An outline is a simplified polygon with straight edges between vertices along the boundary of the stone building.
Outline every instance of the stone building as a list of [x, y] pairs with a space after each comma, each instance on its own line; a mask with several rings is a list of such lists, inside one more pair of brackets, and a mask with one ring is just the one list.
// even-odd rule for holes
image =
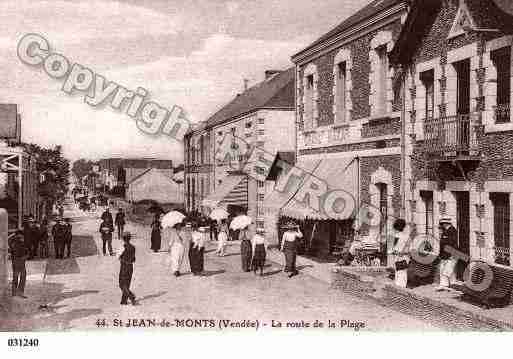
[[486, 0], [415, 1], [389, 59], [404, 73], [405, 91], [405, 160], [404, 183], [407, 220], [416, 224], [417, 233], [431, 234], [438, 238], [438, 222], [441, 216], [450, 216], [459, 233], [459, 249], [471, 257], [509, 266], [511, 262], [511, 210], [513, 203], [513, 125], [510, 110], [512, 96], [511, 83], [513, 18], [498, 1]]
[[[377, 248], [389, 229], [388, 220], [401, 214], [401, 152], [400, 148], [401, 132], [401, 83], [389, 64], [388, 57], [400, 32], [408, 10], [407, 1], [389, 0], [373, 1], [301, 51], [292, 56], [296, 73], [296, 105], [297, 161], [295, 166], [305, 171], [300, 188], [292, 197], [282, 194], [271, 195], [268, 200], [269, 206], [280, 206], [280, 215], [305, 221], [305, 229], [309, 250], [314, 256], [325, 257], [341, 249], [346, 240], [354, 238], [354, 224], [358, 232], [357, 239], [374, 244]], [[346, 205], [353, 208], [348, 214], [347, 208], [339, 214], [329, 215], [315, 203], [326, 199], [325, 192], [318, 189], [327, 185], [328, 190], [344, 190], [347, 196]], [[380, 225], [372, 226], [353, 223], [361, 205], [375, 208], [384, 219]]]
[[251, 157], [262, 152], [274, 156], [279, 151], [293, 151], [295, 145], [294, 104], [294, 68], [282, 71], [273, 70], [265, 72], [265, 80], [247, 89], [221, 108], [208, 119], [195, 127], [185, 136], [185, 187], [186, 209], [206, 212], [215, 207], [225, 207], [234, 214], [241, 211], [245, 212], [254, 219], [255, 223], [261, 228], [265, 228], [263, 202], [267, 192], [272, 186], [264, 180], [257, 180], [245, 171], [243, 167], [252, 166]]

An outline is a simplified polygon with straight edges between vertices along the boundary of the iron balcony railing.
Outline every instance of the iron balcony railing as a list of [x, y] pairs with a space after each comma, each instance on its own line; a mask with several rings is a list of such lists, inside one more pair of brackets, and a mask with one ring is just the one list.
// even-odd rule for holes
[[511, 104], [508, 103], [504, 104], [499, 104], [496, 106], [494, 106], [495, 123], [505, 123], [510, 122], [510, 105]]
[[448, 116], [440, 118], [432, 118], [424, 120], [424, 131], [425, 149], [429, 154], [443, 156], [473, 155], [478, 149], [477, 138], [475, 128], [475, 117], [469, 114], [459, 114], [454, 116]]

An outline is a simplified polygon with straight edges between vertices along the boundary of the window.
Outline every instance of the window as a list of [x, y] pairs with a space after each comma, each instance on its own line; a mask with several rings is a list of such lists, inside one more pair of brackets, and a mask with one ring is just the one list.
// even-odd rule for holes
[[256, 221], [257, 227], [260, 228], [264, 228], [264, 221]]
[[196, 198], [195, 193], [196, 190], [195, 185], [195, 180], [196, 179], [192, 178], [191, 195], [192, 193], [191, 206], [191, 207], [194, 211], [195, 207], [195, 202]]
[[263, 207], [262, 206], [258, 206], [257, 209], [257, 216], [260, 217], [265, 215], [265, 212]]
[[264, 124], [265, 122], [265, 120], [263, 118], [259, 118], [258, 120], [258, 124]]
[[376, 89], [376, 114], [384, 114], [386, 111], [386, 89], [388, 69], [388, 65], [387, 46], [383, 45], [376, 48], [376, 52], [378, 57], [378, 73]]
[[314, 78], [313, 74], [306, 76], [306, 83], [304, 91], [305, 91], [304, 116], [305, 118], [305, 127], [309, 128], [313, 128], [314, 114]]
[[218, 131], [218, 133], [217, 133], [220, 138], [223, 134], [223, 131]]
[[497, 73], [497, 100], [495, 110], [495, 123], [503, 123], [510, 122], [510, 102], [511, 90], [510, 92], [511, 84], [511, 47], [506, 47], [496, 50], [491, 53], [491, 58]]
[[191, 183], [190, 178], [187, 178], [187, 206], [189, 209], [190, 211], [191, 207]]
[[510, 212], [509, 193], [491, 193], [490, 196], [493, 206], [494, 230], [495, 263], [510, 266]]
[[250, 121], [246, 123], [245, 126], [245, 127], [249, 129], [250, 128], [252, 127], [252, 122]]
[[346, 61], [337, 64], [337, 87], [336, 85], [337, 94], [336, 92], [337, 99], [336, 106], [337, 104], [336, 113], [336, 121], [341, 123], [346, 121]]
[[388, 200], [387, 185], [383, 183], [377, 183], [376, 186], [378, 187], [379, 193], [379, 210], [381, 215], [380, 228], [380, 234], [381, 236], [385, 236], [387, 232], [388, 209]]
[[420, 79], [424, 87], [425, 95], [425, 119], [432, 119], [434, 114], [434, 70], [429, 70], [421, 73], [420, 75]]
[[262, 135], [261, 136], [265, 135], [265, 130], [263, 129], [259, 129], [258, 131], [258, 135]]
[[200, 163], [203, 164], [205, 163], [204, 152], [204, 136], [201, 136], [200, 139]]
[[265, 198], [264, 194], [258, 194], [258, 200], [260, 201], [264, 201], [264, 196]]
[[420, 196], [424, 204], [425, 212], [424, 223], [425, 221], [425, 229], [424, 233], [427, 234], [433, 235], [434, 233], [434, 227], [433, 204], [433, 192], [431, 191], [421, 191]]
[[258, 188], [263, 188], [265, 184], [265, 182], [263, 181], [257, 181], [257, 184]]

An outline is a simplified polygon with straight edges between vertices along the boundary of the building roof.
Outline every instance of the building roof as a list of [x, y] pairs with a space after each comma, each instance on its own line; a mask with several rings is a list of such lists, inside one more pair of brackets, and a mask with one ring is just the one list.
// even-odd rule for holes
[[345, 31], [358, 24], [400, 3], [408, 3], [408, 0], [373, 0], [373, 1], [352, 15], [347, 18], [331, 30], [326, 33], [298, 53], [294, 55], [294, 57]]
[[157, 168], [148, 168], [128, 181], [128, 184], [130, 184], [134, 182], [142, 177], [146, 175], [153, 170], [155, 170], [159, 173], [170, 182], [175, 183], [170, 177], [166, 176]]
[[[442, 0], [414, 0], [409, 13], [398, 38], [390, 55], [391, 63], [402, 64], [407, 64], [415, 52], [419, 43], [426, 32], [433, 23], [442, 5]], [[502, 0], [465, 0], [465, 3], [475, 24], [475, 31], [492, 29], [500, 31], [506, 34], [513, 34], [513, 5], [504, 5]]]
[[290, 68], [275, 75], [274, 75], [250, 88], [238, 95], [231, 101], [225, 105], [210, 117], [205, 124], [209, 127], [217, 125], [230, 120], [244, 114], [263, 108], [294, 108], [294, 77], [295, 67]]

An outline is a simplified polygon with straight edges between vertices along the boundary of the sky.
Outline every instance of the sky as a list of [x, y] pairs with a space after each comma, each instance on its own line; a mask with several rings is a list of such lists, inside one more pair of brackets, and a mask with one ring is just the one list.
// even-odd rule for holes
[[150, 99], [169, 109], [176, 105], [183, 107], [192, 122], [204, 120], [243, 89], [243, 80], [248, 78], [250, 86], [262, 80], [266, 69], [285, 69], [291, 65], [291, 56], [370, 1], [338, 0], [302, 1], [294, 0], [250, 0], [234, 1], [212, 0], [130, 0], [122, 1], [100, 0], [2, 0], [0, 4], [0, 57], [2, 85], [0, 89], [0, 103], [18, 103], [22, 121], [22, 140], [47, 146], [62, 145], [66, 156], [71, 159], [86, 158], [96, 159], [115, 156], [130, 157], [150, 157], [171, 159], [181, 162], [183, 158], [182, 144], [166, 136], [149, 136], [139, 131], [134, 121], [124, 113], [107, 108], [94, 108], [84, 103], [84, 93], [69, 95], [60, 90], [64, 81], [49, 77], [41, 67], [32, 67], [22, 63], [16, 54], [18, 41], [27, 33], [41, 34], [50, 42], [52, 52], [60, 53], [72, 62], [86, 66], [108, 80], [135, 90], [138, 86], [148, 89]]

